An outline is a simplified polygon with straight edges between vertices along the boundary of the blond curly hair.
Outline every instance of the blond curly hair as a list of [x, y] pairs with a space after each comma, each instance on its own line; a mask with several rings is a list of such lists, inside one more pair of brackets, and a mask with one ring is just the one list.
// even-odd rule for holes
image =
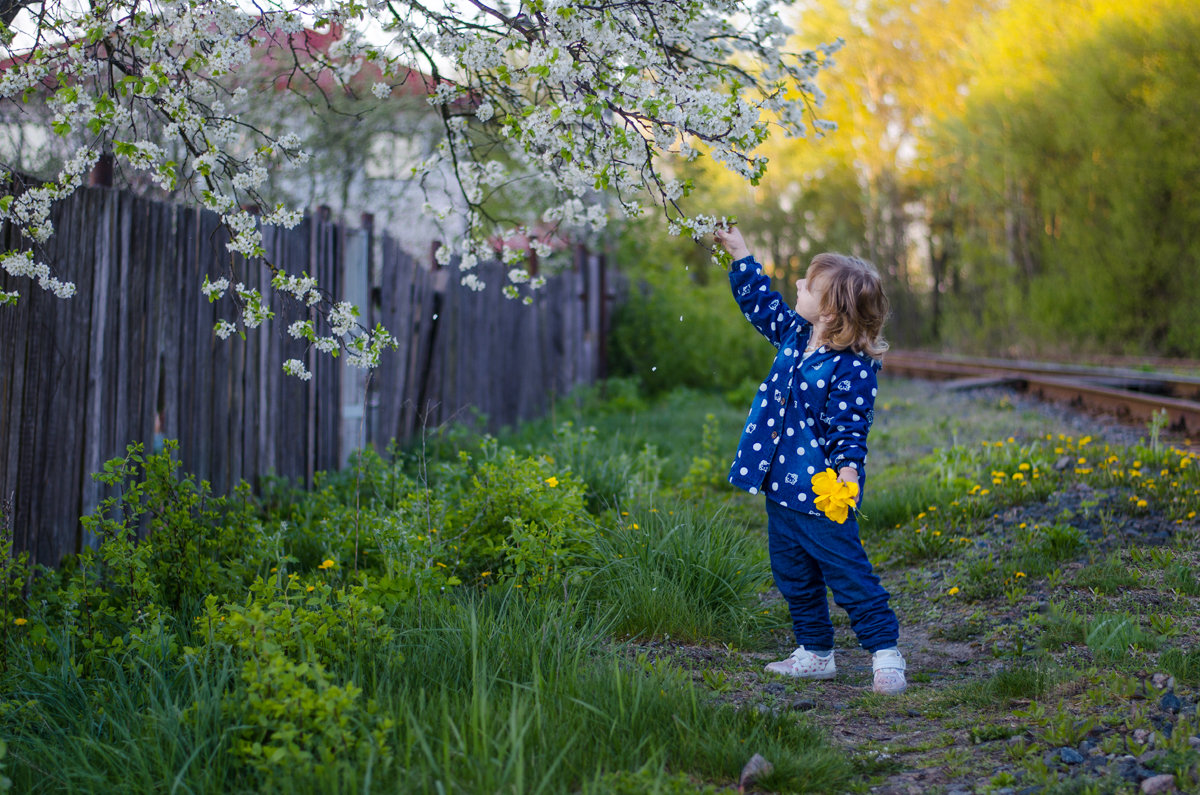
[[882, 335], [883, 325], [889, 315], [890, 304], [883, 290], [880, 274], [874, 265], [857, 257], [833, 253], [820, 253], [812, 259], [806, 277], [811, 289], [815, 286], [820, 295], [820, 314], [826, 321], [822, 342], [838, 349], [849, 349], [879, 360], [890, 346]]

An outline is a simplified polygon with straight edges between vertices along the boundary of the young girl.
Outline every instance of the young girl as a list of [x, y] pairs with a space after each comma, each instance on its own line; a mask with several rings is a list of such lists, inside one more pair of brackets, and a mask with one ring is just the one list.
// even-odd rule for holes
[[813, 258], [805, 279], [798, 280], [796, 309], [789, 308], [748, 250], [739, 230], [732, 227], [717, 231], [715, 238], [733, 258], [730, 279], [735, 298], [747, 319], [778, 349], [771, 372], [754, 399], [730, 474], [730, 482], [754, 494], [765, 493], [768, 518], [769, 552], [775, 583], [789, 605], [797, 647], [787, 659], [766, 665], [767, 672], [808, 679], [830, 679], [837, 673], [833, 652], [834, 633], [827, 606], [826, 586], [832, 590], [836, 603], [846, 610], [860, 644], [873, 655], [874, 691], [893, 695], [906, 689], [905, 662], [897, 647], [899, 625], [861, 544], [854, 515], [837, 524], [815, 505], [812, 477], [832, 467], [844, 483], [865, 487], [866, 440], [872, 422], [879, 360], [887, 346], [880, 333], [889, 308], [875, 267], [857, 258], [824, 253]]

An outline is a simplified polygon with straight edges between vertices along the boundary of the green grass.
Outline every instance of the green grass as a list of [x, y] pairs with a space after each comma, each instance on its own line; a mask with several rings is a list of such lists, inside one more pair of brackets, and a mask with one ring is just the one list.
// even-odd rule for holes
[[1126, 589], [1138, 586], [1142, 582], [1138, 572], [1125, 564], [1118, 553], [1107, 556], [1103, 561], [1086, 567], [1078, 572], [1071, 580], [1076, 587], [1091, 589], [1100, 594], [1107, 595], [1115, 595]]
[[[741, 402], [685, 390], [649, 402], [620, 382], [558, 402], [553, 416], [499, 435], [533, 474], [507, 486], [506, 498], [533, 493], [560, 505], [569, 482], [587, 505], [569, 520], [587, 546], [561, 562], [564, 579], [522, 584], [498, 566], [456, 586], [449, 578], [473, 516], [443, 522], [467, 492], [484, 508], [490, 496], [458, 463], [482, 449], [476, 432], [455, 428], [431, 434], [426, 449], [403, 451], [397, 463], [371, 469], [372, 526], [392, 545], [372, 547], [364, 563], [394, 552], [405, 569], [432, 578], [414, 592], [366, 565], [356, 573], [347, 550], [355, 480], [331, 477], [301, 515], [282, 505], [296, 496], [273, 492], [265, 541], [278, 551], [255, 571], [302, 578], [282, 599], [305, 599], [306, 587], [362, 585], [384, 611], [376, 620], [394, 635], [366, 644], [312, 610], [303, 616], [309, 655], [291, 662], [328, 661], [324, 684], [306, 689], [301, 668], [268, 669], [275, 659], [209, 645], [196, 655], [182, 656], [177, 645], [199, 643], [191, 619], [202, 604], [171, 618], [176, 648], [144, 649], [142, 658], [118, 650], [96, 667], [78, 667], [82, 638], [63, 637], [56, 654], [36, 659], [12, 638], [61, 628], [38, 623], [36, 603], [9, 608], [7, 657], [0, 660], [0, 734], [8, 744], [3, 769], [19, 792], [485, 792], [674, 793], [727, 791], [754, 752], [769, 758], [776, 771], [757, 785], [764, 792], [863, 792], [893, 773], [939, 766], [972, 779], [1003, 771], [1021, 785], [1067, 786], [1039, 766], [1052, 741], [1075, 736], [1092, 720], [1111, 748], [1125, 748], [1133, 727], [1147, 728], [1145, 681], [1152, 672], [1169, 671], [1187, 699], [1200, 684], [1195, 572], [1189, 567], [1200, 491], [1194, 466], [1174, 450], [1119, 449], [1055, 433], [1047, 420], [997, 400], [939, 393], [927, 385], [884, 379], [872, 443], [862, 537], [907, 632], [931, 638], [925, 651], [945, 665], [910, 668], [910, 693], [899, 699], [844, 693], [869, 681], [869, 670], [850, 663], [837, 683], [787, 683], [785, 695], [766, 689], [760, 652], [787, 649], [787, 606], [770, 598], [763, 504], [722, 481], [745, 417]], [[286, 743], [289, 716], [357, 688], [342, 716], [354, 741], [323, 759], [298, 754], [264, 772], [247, 763], [242, 743]], [[1172, 548], [1130, 542], [1097, 562], [1090, 540], [1098, 530], [1152, 528], [1168, 523], [1179, 532]], [[908, 736], [855, 753], [825, 724], [833, 704], [840, 723], [865, 726], [870, 736]], [[302, 564], [290, 559], [281, 517], [303, 532]], [[839, 648], [854, 642], [843, 610], [833, 609]], [[330, 750], [308, 741], [323, 730], [301, 720], [297, 747]], [[786, 708], [796, 694], [819, 705], [809, 712]], [[220, 602], [245, 604], [241, 581]], [[253, 729], [241, 720], [273, 711], [278, 715]], [[419, 483], [431, 487], [419, 500], [403, 492]], [[519, 511], [535, 511], [537, 500], [512, 500]], [[328, 556], [338, 560], [328, 572], [313, 567]], [[275, 630], [294, 641], [296, 622]], [[1200, 762], [1181, 747], [1180, 764]], [[1054, 468], [1063, 455], [1079, 466]]]
[[978, 708], [1001, 708], [1018, 699], [1035, 699], [1045, 695], [1061, 675], [1053, 665], [1041, 660], [1031, 659], [1007, 666], [981, 681], [961, 686], [945, 697], [952, 702], [962, 702]]
[[776, 761], [773, 786], [797, 792], [835, 791], [846, 784], [849, 766], [812, 723], [711, 703], [678, 668], [627, 658], [607, 642], [611, 629], [552, 602], [528, 602], [513, 594], [403, 606], [391, 618], [398, 632], [396, 643], [374, 659], [358, 660], [359, 683], [391, 723], [377, 738], [395, 757], [373, 749], [364, 764], [335, 760], [310, 768], [276, 770], [266, 779], [252, 777], [230, 752], [231, 727], [221, 712], [222, 695], [245, 698], [229, 655], [168, 671], [116, 665], [101, 680], [82, 680], [65, 664], [48, 673], [23, 672], [20, 688], [10, 689], [5, 731], [16, 792], [156, 790], [163, 784], [192, 792], [501, 792], [546, 793], [596, 787], [613, 770], [648, 771], [650, 781], [670, 782], [666, 769], [719, 781], [733, 781], [752, 748]]
[[723, 511], [714, 512], [682, 502], [665, 502], [652, 507], [634, 508], [612, 529], [598, 533], [594, 545], [595, 563], [580, 572], [581, 598], [610, 619], [614, 631], [623, 636], [666, 636], [685, 643], [712, 640], [745, 644], [771, 622], [757, 596], [770, 585], [770, 570], [763, 541]]

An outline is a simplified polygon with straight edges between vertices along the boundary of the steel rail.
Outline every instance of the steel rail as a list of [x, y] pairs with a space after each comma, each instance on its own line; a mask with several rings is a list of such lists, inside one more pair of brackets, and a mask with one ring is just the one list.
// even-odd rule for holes
[[[1184, 388], [1197, 379], [1181, 378], [1170, 374], [1123, 371], [1118, 378], [1114, 373], [1043, 363], [941, 356], [894, 351], [885, 356], [883, 372], [937, 380], [958, 379], [961, 386], [976, 386], [989, 384], [1008, 385], [1025, 390], [1044, 399], [1065, 402], [1073, 406], [1111, 413], [1125, 421], [1146, 422], [1159, 411], [1166, 411], [1170, 427], [1190, 433], [1200, 432], [1200, 401], [1148, 392], [1147, 388], [1154, 390], [1182, 381]], [[1138, 386], [1141, 391], [1121, 386]]]
[[979, 368], [978, 372], [1038, 373], [1057, 378], [1086, 379], [1090, 382], [1121, 389], [1129, 389], [1187, 399], [1200, 399], [1200, 377], [1155, 371], [1143, 371], [1126, 368], [1094, 367], [1020, 360], [968, 357], [901, 351], [887, 353], [885, 363], [912, 367], [920, 363], [936, 363], [959, 364], [965, 367]]

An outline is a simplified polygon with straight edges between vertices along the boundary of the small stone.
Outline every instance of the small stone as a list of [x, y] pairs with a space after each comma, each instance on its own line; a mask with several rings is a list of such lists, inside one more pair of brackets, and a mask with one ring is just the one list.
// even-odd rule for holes
[[816, 702], [810, 699], [798, 698], [792, 700], [789, 705], [791, 709], [799, 711], [808, 711], [816, 709], [817, 705]]
[[1141, 782], [1141, 791], [1147, 795], [1153, 795], [1156, 793], [1172, 792], [1176, 790], [1175, 781], [1175, 776], [1170, 774], [1159, 774], [1146, 779]]
[[1159, 689], [1165, 689], [1168, 685], [1168, 681], [1172, 678], [1167, 673], [1155, 673], [1151, 679], [1152, 684]]
[[773, 764], [759, 754], [755, 753], [748, 761], [744, 767], [739, 778], [739, 789], [743, 791], [746, 786], [769, 774], [773, 771]]
[[1058, 757], [1065, 763], [1071, 765], [1082, 763], [1084, 759], [1083, 755], [1073, 748], [1069, 747], [1060, 747], [1057, 752]]
[[785, 684], [778, 682], [773, 682], [765, 685], [763, 689], [765, 693], [780, 695], [786, 693], [787, 689]]
[[1140, 764], [1145, 765], [1157, 758], [1165, 755], [1165, 751], [1158, 749], [1153, 749], [1145, 752], [1138, 757], [1137, 760]]
[[1144, 728], [1135, 729], [1132, 736], [1134, 741], [1139, 744], [1147, 744], [1151, 739], [1153, 733], [1149, 730]]
[[1031, 785], [1033, 786], [1026, 787], [1018, 791], [1015, 795], [1037, 795], [1043, 791], [1044, 787], [1041, 785]]
[[1182, 703], [1179, 697], [1172, 690], [1168, 690], [1162, 697], [1160, 701], [1160, 707], [1163, 709], [1173, 713], [1178, 713], [1182, 707]]
[[967, 790], [954, 789], [949, 791], [948, 795], [971, 795], [971, 792]]
[[1153, 776], [1154, 774], [1139, 764], [1130, 757], [1130, 761], [1121, 763], [1118, 767], [1117, 771], [1120, 777], [1133, 783], [1137, 784], [1144, 780]]
[[839, 711], [843, 711], [848, 708], [848, 704], [843, 702], [837, 702], [832, 705], [834, 710]]
[[1188, 742], [1191, 747], [1196, 749], [1200, 749], [1200, 736], [1194, 736], [1189, 738]]
[[1088, 739], [1084, 739], [1079, 743], [1078, 749], [1081, 753], [1087, 755], [1094, 751], [1096, 747], [1094, 743]]

